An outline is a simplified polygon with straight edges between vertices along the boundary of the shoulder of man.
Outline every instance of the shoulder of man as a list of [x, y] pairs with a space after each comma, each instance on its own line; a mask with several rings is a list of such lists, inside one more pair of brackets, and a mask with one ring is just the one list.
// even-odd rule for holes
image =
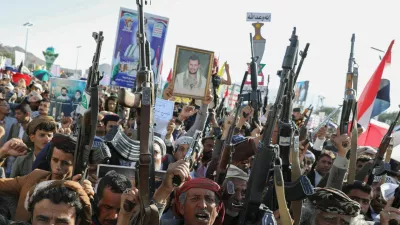
[[51, 174], [51, 172], [39, 169], [36, 169], [34, 170], [26, 176], [29, 177], [34, 177], [43, 178]]

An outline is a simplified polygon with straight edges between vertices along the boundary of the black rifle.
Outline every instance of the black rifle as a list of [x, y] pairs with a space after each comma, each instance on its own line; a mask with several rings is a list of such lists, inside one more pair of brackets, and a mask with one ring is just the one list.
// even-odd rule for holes
[[[80, 122], [78, 126], [78, 134], [77, 143], [74, 155], [74, 168], [73, 175], [81, 174], [82, 176], [81, 182], [86, 179], [87, 169], [95, 137], [98, 119], [97, 121], [99, 106], [98, 88], [100, 80], [103, 78], [100, 74], [98, 70], [99, 61], [102, 44], [104, 39], [102, 30], [98, 33], [93, 32], [92, 36], [95, 40], [97, 45], [96, 47], [96, 51], [94, 54], [92, 62], [92, 66], [90, 67], [87, 81], [85, 89], [85, 95], [83, 96], [83, 100], [80, 107], [88, 108], [87, 109], [82, 116], [81, 114], [79, 117]], [[89, 99], [85, 97], [89, 95]]]
[[391, 124], [387, 132], [383, 138], [378, 149], [378, 151], [375, 157], [373, 164], [368, 173], [368, 182], [366, 182], [370, 185], [372, 185], [374, 178], [374, 176], [378, 176], [382, 174], [376, 174], [376, 170], [375, 172], [376, 167], [380, 165], [382, 162], [387, 149], [390, 144], [392, 133], [397, 122], [400, 116], [400, 110], [395, 119]]
[[251, 87], [252, 91], [250, 93], [242, 94], [243, 87], [248, 75], [248, 71], [245, 72], [244, 78], [242, 82], [240, 93], [238, 97], [243, 97], [244, 102], [245, 101], [250, 101], [251, 107], [253, 108], [254, 112], [251, 127], [252, 125], [252, 130], [256, 128], [257, 128], [256, 124], [259, 124], [259, 110], [262, 106], [262, 102], [260, 90], [257, 90], [258, 83], [257, 79], [258, 75], [257, 63], [258, 57], [254, 57], [254, 53], [252, 35], [250, 32], [251, 55], [250, 71], [251, 77]]
[[240, 214], [239, 220], [239, 224], [243, 225], [256, 222], [263, 217], [265, 213], [271, 212], [267, 210], [259, 211], [265, 186], [270, 179], [270, 169], [273, 168], [274, 162], [276, 158], [279, 158], [279, 146], [272, 144], [272, 137], [274, 128], [278, 120], [279, 115], [282, 106], [281, 103], [289, 74], [292, 73], [298, 46], [298, 41], [294, 31], [290, 40], [290, 45], [287, 47], [282, 66], [283, 70], [281, 74], [280, 84], [274, 106], [272, 108], [268, 116], [268, 123], [265, 124], [262, 139], [259, 143], [257, 155], [256, 155], [248, 183], [248, 188], [247, 188], [245, 201], [243, 209]]
[[268, 100], [269, 88], [270, 79], [270, 75], [269, 74], [267, 78], [266, 93], [264, 98], [263, 107], [263, 111], [264, 115], [266, 113], [266, 109], [268, 104]]
[[[189, 169], [193, 168], [193, 167], [196, 162], [195, 156], [201, 154], [199, 146], [199, 140], [200, 140], [202, 136], [202, 132], [198, 130], [197, 129], [195, 133], [193, 136], [193, 140], [184, 158], [184, 160], [190, 164]], [[173, 184], [175, 187], [179, 187], [181, 185], [182, 181], [181, 177], [177, 175], [176, 174], [173, 178]]]

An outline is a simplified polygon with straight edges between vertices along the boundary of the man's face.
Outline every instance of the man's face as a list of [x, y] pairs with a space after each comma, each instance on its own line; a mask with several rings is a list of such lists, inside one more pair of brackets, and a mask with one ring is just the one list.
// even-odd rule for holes
[[361, 213], [365, 215], [367, 213], [370, 206], [371, 199], [371, 195], [362, 191], [357, 189], [353, 189], [347, 194], [349, 198], [359, 203], [361, 207]]
[[315, 225], [349, 225], [352, 217], [343, 215], [332, 213], [328, 213], [320, 211], [316, 214]]
[[297, 120], [298, 120], [302, 118], [302, 114], [299, 112], [294, 112], [293, 115], [296, 121]]
[[97, 217], [101, 225], [115, 225], [117, 224], [119, 209], [120, 211], [121, 198], [122, 194], [120, 193], [113, 193], [110, 188], [111, 187], [106, 187], [101, 195], [102, 197], [98, 204], [98, 215]]
[[68, 95], [67, 94], [67, 90], [66, 89], [62, 89], [61, 91], [61, 95], [64, 96]]
[[153, 146], [154, 153], [153, 156], [154, 160], [155, 170], [159, 170], [161, 167], [162, 159], [162, 155], [160, 146], [158, 144], [154, 143]]
[[34, 143], [35, 149], [43, 149], [47, 143], [49, 143], [53, 137], [54, 132], [52, 131], [37, 130], [35, 133], [36, 134], [31, 134], [30, 137], [31, 141]]
[[80, 92], [76, 92], [75, 97], [77, 99], [79, 99], [81, 96]]
[[189, 60], [188, 69], [191, 75], [192, 73], [193, 75], [196, 74], [200, 66], [199, 61], [197, 60]]
[[[230, 195], [228, 199], [224, 200], [224, 204], [226, 208], [227, 212], [227, 214], [233, 217], [234, 217], [238, 216], [243, 207], [243, 202], [245, 198], [245, 195], [247, 187], [247, 181], [241, 179], [235, 178], [233, 178], [230, 180], [234, 186], [234, 194]], [[227, 191], [224, 192], [227, 193]]]
[[113, 130], [111, 129], [115, 126], [118, 126], [118, 122], [116, 121], [108, 121], [107, 124], [106, 129], [106, 133], [107, 133], [111, 130]]
[[54, 147], [51, 159], [52, 180], [53, 179], [58, 180], [62, 180], [66, 178], [72, 177], [73, 169], [73, 161], [74, 157], [72, 153], [66, 153], [60, 149]]
[[19, 124], [20, 123], [24, 123], [28, 121], [29, 121], [29, 115], [28, 113], [24, 114], [21, 110], [15, 110], [15, 116]]
[[113, 100], [109, 100], [107, 104], [108, 108], [109, 111], [114, 112], [116, 108], [116, 102]]
[[9, 104], [5, 101], [0, 101], [0, 114], [7, 115], [9, 112]]
[[76, 219], [77, 221], [75, 208], [74, 208], [69, 205], [65, 203], [54, 204], [48, 199], [44, 199], [35, 204], [33, 211], [32, 220], [32, 225], [45, 225], [56, 224], [71, 225], [75, 225]]
[[214, 145], [214, 140], [212, 139], [208, 139], [204, 141], [203, 148], [203, 152], [208, 152], [213, 151]]
[[327, 156], [323, 156], [323, 157], [319, 159], [317, 163], [315, 168], [318, 173], [323, 176], [327, 174], [331, 168], [333, 163], [331, 158]]
[[180, 144], [178, 148], [174, 154], [175, 161], [176, 159], [177, 161], [184, 158], [189, 148], [189, 145], [187, 144]]
[[185, 225], [212, 225], [214, 222], [218, 214], [217, 209], [218, 203], [214, 192], [209, 190], [198, 188], [193, 188], [187, 191], [186, 202], [182, 203], [179, 210], [182, 215], [184, 215], [184, 219]]
[[47, 116], [49, 112], [50, 104], [50, 102], [41, 102], [39, 106], [39, 113], [40, 115], [44, 115]]

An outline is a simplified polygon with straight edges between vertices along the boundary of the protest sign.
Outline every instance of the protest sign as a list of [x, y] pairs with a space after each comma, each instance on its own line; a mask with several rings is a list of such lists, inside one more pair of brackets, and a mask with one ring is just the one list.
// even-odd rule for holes
[[[135, 83], [139, 60], [139, 47], [137, 44], [137, 37], [136, 37], [138, 26], [137, 12], [138, 11], [124, 8], [120, 8], [114, 52], [111, 73], [111, 84], [122, 87], [131, 88], [133, 87]], [[145, 27], [146, 37], [150, 44], [150, 52], [152, 69], [155, 77], [154, 81], [157, 82], [163, 53], [169, 20], [170, 19], [163, 17], [146, 13], [144, 14], [145, 20]]]
[[86, 85], [86, 81], [80, 80], [74, 80], [59, 78], [50, 78], [50, 101], [51, 101], [49, 113], [57, 120], [55, 121], [60, 121], [63, 116], [68, 117], [72, 117], [72, 113], [76, 110], [77, 106], [82, 102], [82, 95], [84, 91]]
[[155, 124], [156, 122], [155, 132], [161, 134], [161, 138], [164, 139], [167, 131], [167, 127], [169, 122], [173, 117], [174, 103], [173, 101], [170, 101], [159, 98], [156, 99], [154, 114]]

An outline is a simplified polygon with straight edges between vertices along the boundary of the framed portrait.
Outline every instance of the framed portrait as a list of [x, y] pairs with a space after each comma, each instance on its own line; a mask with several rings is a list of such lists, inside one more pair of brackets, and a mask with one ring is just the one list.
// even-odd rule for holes
[[206, 92], [209, 88], [211, 76], [214, 54], [213, 52], [189, 47], [181, 46], [177, 45], [176, 50], [173, 77], [173, 96], [185, 97], [197, 99], [205, 100]]

